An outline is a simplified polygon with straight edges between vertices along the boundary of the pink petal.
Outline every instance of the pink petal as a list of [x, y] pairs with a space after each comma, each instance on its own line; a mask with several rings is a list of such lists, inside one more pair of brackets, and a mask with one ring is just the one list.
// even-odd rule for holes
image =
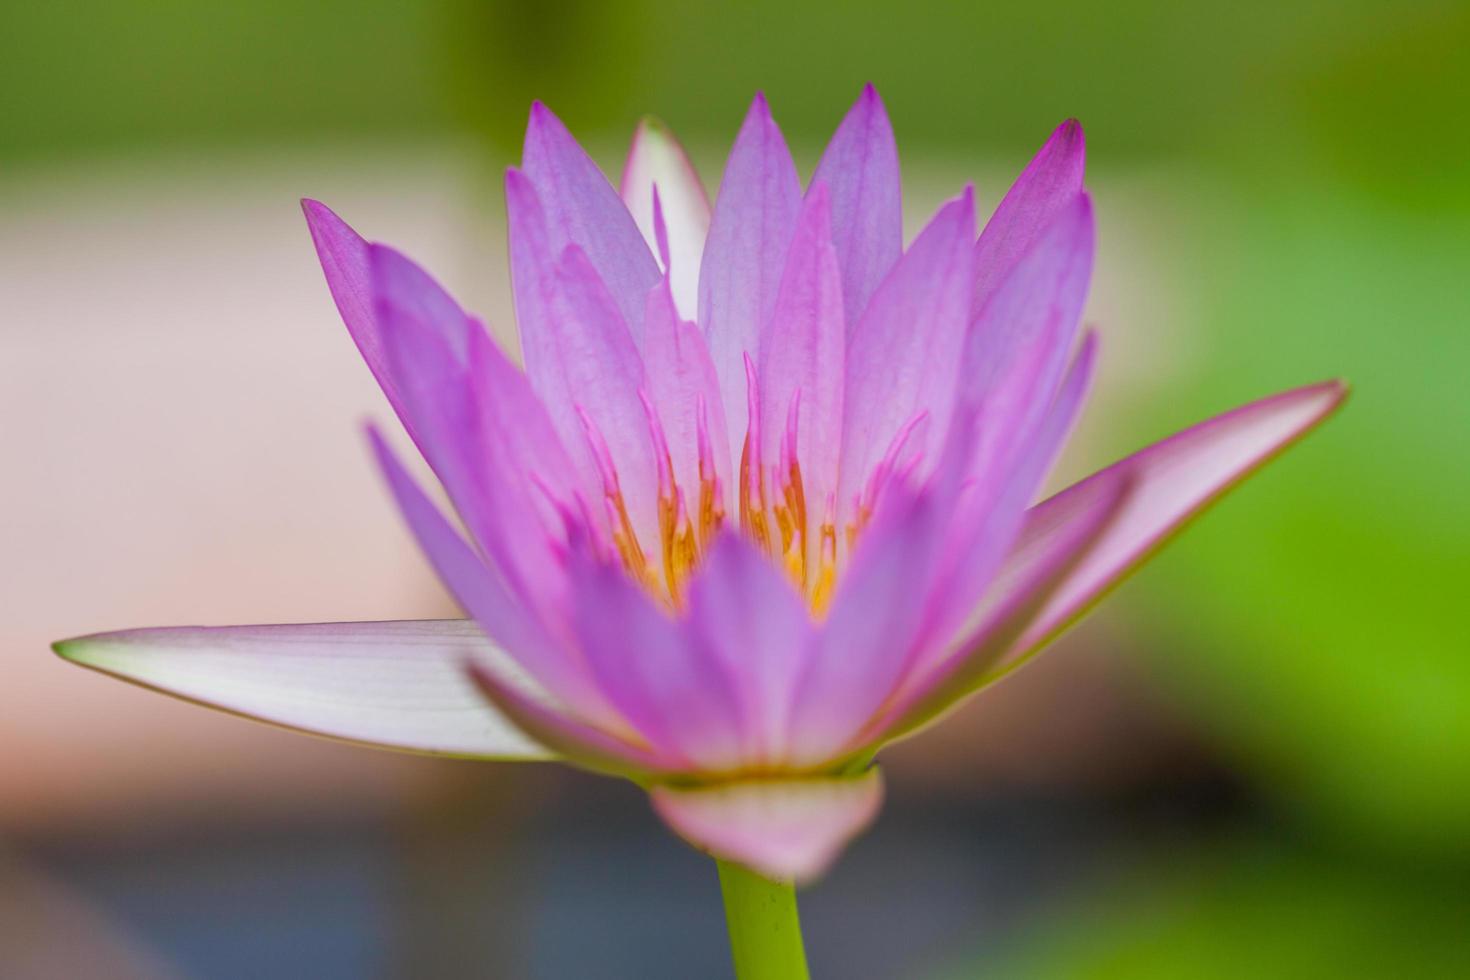
[[644, 355], [649, 392], [666, 438], [677, 484], [684, 493], [691, 511], [698, 506], [701, 484], [699, 468], [701, 424], [707, 434], [714, 467], [725, 495], [720, 499], [726, 513], [733, 513], [730, 493], [735, 477], [718, 378], [702, 333], [694, 323], [680, 318], [668, 280], [649, 294]]
[[879, 770], [873, 769], [855, 777], [757, 780], [704, 787], [681, 788], [659, 784], [649, 791], [654, 808], [673, 830], [696, 848], [721, 859], [742, 864], [757, 872], [778, 880], [807, 882], [822, 874], [847, 843], [871, 823], [881, 806], [883, 791]]
[[772, 314], [801, 204], [801, 185], [787, 146], [762, 94], [755, 97], [730, 154], [718, 193], [700, 270], [698, 322], [705, 333], [720, 383], [732, 450], [742, 445], [748, 425], [744, 356], [758, 357], [762, 326]]
[[736, 770], [741, 760], [741, 724], [731, 676], [725, 665], [702, 646], [690, 643], [683, 630], [621, 568], [577, 554], [571, 562], [576, 601], [575, 626], [583, 652], [602, 691], [648, 742], [668, 757], [681, 759], [687, 769], [709, 774]]
[[1082, 128], [1076, 120], [1067, 120], [1056, 130], [1014, 183], [987, 224], [975, 248], [974, 258], [976, 279], [972, 313], [978, 317], [994, 291], [1015, 265], [1032, 247], [1059, 213], [1071, 204], [1082, 189], [1085, 163], [1085, 142]]
[[882, 283], [847, 341], [840, 485], [837, 498], [841, 526], [850, 522], [853, 501], [906, 422], [923, 414], [931, 421], [926, 442], [932, 447], [944, 444], [958, 373], [959, 355], [968, 325], [972, 279], [970, 256], [974, 235], [973, 192], [968, 188], [963, 195], [943, 206]]
[[570, 452], [585, 486], [599, 488], [591, 501], [600, 505], [603, 479], [595, 445], [587, 430], [588, 419], [596, 426], [596, 438], [606, 444], [634, 526], [646, 548], [658, 540], [656, 471], [646, 413], [640, 395], [646, 384], [643, 362], [614, 300], [583, 252], [574, 245], [554, 257], [537, 193], [524, 176], [511, 169], [506, 175], [507, 205], [512, 230], [511, 265], [526, 371], [532, 386], [548, 410], [562, 442]]
[[706, 656], [721, 662], [733, 680], [740, 702], [746, 738], [743, 755], [755, 765], [783, 764], [794, 689], [812, 633], [807, 605], [768, 558], [743, 534], [726, 530], [713, 542], [687, 592], [687, 619], [690, 642]]
[[700, 262], [711, 220], [711, 208], [706, 190], [683, 148], [663, 124], [653, 118], [645, 118], [638, 126], [626, 161], [620, 186], [620, 194], [650, 249], [657, 255], [658, 250], [654, 219], [654, 190], [656, 186], [667, 235], [670, 257], [666, 273], [671, 283], [674, 299], [683, 319], [693, 319], [697, 313]]
[[1089, 334], [1039, 425], [1031, 428], [1027, 441], [1000, 464], [981, 462], [983, 475], [986, 466], [998, 466], [1000, 477], [973, 483], [945, 534], [949, 548], [942, 561], [942, 586], [933, 599], [930, 615], [931, 640], [946, 640], [972, 610], [1003, 563], [1023, 525], [1028, 503], [1035, 498], [1079, 415], [1093, 376], [1096, 360], [1096, 334]]
[[140, 685], [218, 709], [300, 731], [381, 747], [434, 754], [515, 760], [550, 759], [554, 754], [526, 737], [483, 702], [460, 668], [468, 656], [480, 657], [503, 683], [533, 702], [546, 696], [504, 652], [489, 642], [474, 621], [454, 620], [225, 627], [173, 627], [105, 633], [63, 641], [54, 648], [65, 659]]
[[836, 759], [893, 691], [909, 661], [909, 652], [921, 634], [930, 578], [941, 541], [943, 509], [936, 499], [895, 486], [888, 491], [886, 505], [859, 541], [849, 568], [844, 572], [829, 613], [808, 654], [797, 687], [789, 733], [789, 764], [798, 767], [818, 766]]
[[[415, 442], [419, 442], [419, 436], [406, 415], [399, 383], [389, 362], [385, 339], [375, 311], [368, 243], [326, 206], [314, 200], [304, 199], [301, 203], [316, 250], [332, 296], [353, 340], [372, 373]], [[455, 349], [463, 350], [463, 338], [448, 332], [443, 339]], [[444, 325], [450, 332], [462, 329], [462, 324], [452, 322]]]
[[1344, 400], [1348, 388], [1337, 380], [1287, 391], [1246, 405], [1189, 428], [1128, 457], [1033, 507], [1028, 516], [1020, 547], [1036, 547], [1034, 539], [1059, 533], [1077, 516], [1091, 481], [1123, 477], [1133, 485], [1120, 514], [1049, 600], [1012, 650], [1018, 657], [1038, 648], [1080, 617], [1097, 599], [1166, 543], [1186, 523], [1329, 416]]
[[610, 296], [579, 249], [571, 245], [557, 267], [558, 292], [564, 312], [559, 336], [561, 356], [557, 365], [562, 374], [551, 384], [574, 408], [583, 427], [590, 420], [607, 446], [634, 529], [646, 548], [659, 541], [657, 510], [658, 489], [657, 468], [647, 415], [641, 394], [646, 389], [646, 374], [636, 351], [620, 340], [626, 336]]
[[583, 716], [612, 730], [627, 730], [625, 724], [602, 696], [566, 637], [554, 637], [536, 612], [523, 603], [496, 568], [487, 567], [451, 526], [406, 471], [376, 431], [369, 432], [379, 465], [408, 526], [444, 584], [491, 638], [558, 700]]
[[482, 330], [472, 338], [469, 369], [480, 421], [471, 433], [479, 439], [478, 475], [486, 491], [493, 533], [484, 540], [483, 548], [503, 569], [512, 570], [524, 600], [545, 610], [564, 597], [565, 576], [553, 553], [566, 542], [566, 513], [576, 513], [578, 503], [594, 491], [580, 483], [574, 466], [561, 444], [549, 414], [532, 390], [526, 377]]
[[611, 294], [636, 344], [641, 346], [645, 295], [660, 280], [659, 268], [633, 218], [616, 191], [559, 120], [548, 108], [538, 101], [532, 107], [525, 138], [522, 170], [534, 185], [545, 209], [551, 252], [558, 255], [569, 245], [577, 245], [587, 256]]
[[962, 399], [980, 406], [986, 427], [993, 433], [1010, 435], [1023, 440], [1049, 401], [1065, 369], [1085, 301], [1092, 270], [1095, 247], [1095, 226], [1090, 199], [1084, 193], [1062, 210], [1027, 253], [998, 284], [980, 316], [972, 321], [962, 354], [960, 370]]
[[850, 327], [855, 325], [873, 293], [902, 253], [902, 213], [899, 162], [893, 131], [884, 106], [875, 88], [869, 83], [840, 124], [819, 162], [811, 182], [827, 184], [831, 194], [833, 238], [843, 278], [843, 304]]
[[835, 497], [842, 428], [844, 341], [845, 332], [840, 272], [831, 236], [830, 198], [823, 184], [813, 184], [804, 201], [774, 309], [761, 334], [759, 364], [762, 428], [762, 458], [769, 467], [779, 463], [781, 444], [798, 395], [796, 452], [808, 502], [809, 524], [815, 526], [827, 498]]

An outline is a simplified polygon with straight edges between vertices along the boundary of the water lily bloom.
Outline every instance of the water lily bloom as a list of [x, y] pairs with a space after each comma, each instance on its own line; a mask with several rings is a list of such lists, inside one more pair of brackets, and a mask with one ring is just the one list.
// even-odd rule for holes
[[971, 189], [944, 203], [905, 249], [897, 147], [880, 97], [868, 87], [842, 121], [805, 187], [764, 98], [757, 96], [737, 134], [713, 203], [678, 142], [655, 122], [639, 127], [616, 189], [545, 106], [532, 107], [521, 166], [506, 173], [512, 281], [523, 368], [426, 272], [394, 248], [367, 242], [321, 203], [305, 201], [305, 215], [333, 297], [368, 366], [453, 505], [457, 521], [441, 512], [374, 429], [371, 445], [406, 522], [468, 620], [128, 630], [58, 643], [66, 658], [149, 687], [294, 729], [402, 750], [486, 759], [564, 761], [644, 785], [660, 818], [697, 848], [771, 878], [804, 880], [819, 873], [878, 813], [883, 790], [875, 752], [917, 731], [1034, 654], [1201, 509], [1332, 412], [1345, 392], [1333, 381], [1258, 400], [1169, 437], [1038, 503], [1039, 490], [1085, 400], [1099, 345], [1078, 328], [1094, 260], [1094, 209], [1083, 184], [1084, 134], [1072, 120], [1056, 129], [977, 234]]

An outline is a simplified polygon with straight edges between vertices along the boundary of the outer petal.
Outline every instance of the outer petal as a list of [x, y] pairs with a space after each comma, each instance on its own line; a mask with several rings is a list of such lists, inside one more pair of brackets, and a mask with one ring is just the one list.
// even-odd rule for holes
[[555, 754], [528, 739], [483, 701], [461, 669], [468, 656], [480, 657], [502, 682], [534, 702], [546, 696], [505, 653], [489, 642], [474, 621], [452, 620], [229, 627], [172, 627], [99, 634], [55, 643], [56, 652], [66, 659], [134, 683], [229, 712], [300, 731], [387, 748], [444, 755], [520, 760], [551, 759]]
[[694, 323], [680, 318], [668, 280], [649, 294], [645, 356], [648, 389], [666, 436], [675, 477], [691, 509], [698, 505], [701, 425], [707, 434], [712, 460], [726, 496], [721, 500], [726, 514], [732, 512], [728, 494], [735, 482], [724, 409], [717, 376], [702, 333]]
[[848, 340], [845, 362], [844, 418], [838, 498], [840, 527], [850, 523], [852, 502], [903, 426], [921, 413], [931, 419], [926, 443], [933, 448], [944, 444], [958, 373], [958, 362], [969, 319], [972, 282], [971, 251], [974, 235], [973, 191], [967, 188], [963, 195], [943, 206], [881, 285]]
[[[375, 309], [369, 246], [355, 231], [323, 204], [304, 198], [302, 205], [313, 241], [334, 301], [359, 351], [410, 435], [422, 447], [419, 434], [406, 412], [401, 386], [390, 363], [387, 343]], [[433, 323], [433, 328], [445, 331], [441, 338], [450, 349], [462, 353], [465, 348], [462, 322], [448, 319]]]
[[1025, 444], [996, 465], [1003, 468], [1003, 478], [973, 483], [946, 533], [948, 548], [943, 560], [942, 584], [932, 600], [929, 641], [944, 641], [961, 626], [1001, 566], [1024, 523], [1027, 504], [1035, 498], [1080, 413], [1086, 397], [1096, 363], [1096, 335], [1089, 334], [1041, 423], [1031, 428]]
[[973, 303], [974, 316], [979, 316], [994, 290], [1016, 264], [1030, 249], [1059, 213], [1071, 204], [1082, 189], [1085, 160], [1085, 142], [1082, 128], [1076, 120], [1067, 120], [1056, 130], [1014, 183], [987, 224], [975, 248], [975, 268], [976, 282]]
[[536, 187], [546, 211], [551, 247], [555, 255], [573, 243], [582, 249], [607, 286], [636, 344], [641, 345], [643, 308], [647, 293], [660, 279], [659, 267], [626, 206], [599, 169], [581, 148], [558, 118], [539, 101], [532, 105], [523, 151], [523, 171]]
[[670, 254], [666, 273], [671, 282], [674, 298], [682, 318], [691, 320], [697, 315], [700, 263], [711, 220], [711, 206], [704, 186], [683, 148], [668, 129], [658, 120], [646, 116], [636, 130], [620, 183], [620, 193], [650, 249], [658, 256], [659, 251], [654, 212], [654, 190], [656, 186]]
[[654, 809], [676, 832], [695, 847], [722, 859], [737, 862], [771, 878], [806, 882], [820, 875], [851, 839], [867, 827], [876, 816], [882, 801], [882, 780], [876, 768], [853, 777], [750, 781], [691, 788], [656, 786], [650, 791]]
[[758, 767], [784, 763], [788, 724], [795, 686], [813, 630], [807, 606], [770, 560], [739, 532], [725, 531], [714, 541], [688, 591], [687, 626], [690, 642], [705, 655], [721, 662], [732, 678], [740, 701], [745, 733], [744, 757]]
[[725, 168], [700, 269], [698, 321], [706, 335], [720, 383], [732, 450], [742, 444], [747, 426], [745, 355], [757, 358], [761, 329], [773, 310], [801, 204], [801, 186], [791, 155], [762, 95], [758, 94], [750, 107]]
[[1022, 532], [982, 609], [980, 626], [961, 647], [964, 651], [907, 688], [907, 692], [869, 733], [870, 738], [893, 739], [912, 732], [975, 691], [1019, 667], [1208, 506], [1333, 413], [1347, 392], [1338, 381], [1293, 390], [1252, 403], [1193, 427], [1122, 460], [1030, 509]]
[[809, 524], [819, 520], [829, 496], [835, 497], [842, 428], [843, 394], [844, 326], [840, 272], [831, 236], [829, 195], [822, 184], [814, 184], [806, 197], [788, 256], [774, 311], [761, 333], [759, 367], [762, 427], [762, 458], [769, 467], [777, 464], [791, 411], [798, 397], [796, 450], [808, 505]]
[[1030, 511], [1021, 544], [1034, 546], [1034, 537], [1057, 533], [1067, 525], [1091, 481], [1123, 476], [1134, 485], [1120, 514], [1044, 607], [1013, 649], [1022, 655], [1042, 645], [1082, 615], [1104, 593], [1154, 553], [1194, 517], [1329, 416], [1341, 404], [1348, 391], [1341, 381], [1329, 381], [1284, 392], [1246, 405], [1196, 425], [1140, 451], [1037, 505]]
[[902, 253], [902, 205], [898, 153], [891, 125], [882, 101], [874, 87], [868, 83], [839, 126], [823, 154], [811, 182], [827, 184], [832, 196], [833, 239], [842, 271], [844, 307], [850, 329], [866, 309], [868, 300]]
[[620, 568], [576, 554], [571, 561], [576, 600], [575, 625], [581, 646], [602, 691], [650, 744], [702, 774], [736, 770], [740, 764], [741, 722], [730, 670], [705, 648], [689, 643], [681, 624], [674, 621]]

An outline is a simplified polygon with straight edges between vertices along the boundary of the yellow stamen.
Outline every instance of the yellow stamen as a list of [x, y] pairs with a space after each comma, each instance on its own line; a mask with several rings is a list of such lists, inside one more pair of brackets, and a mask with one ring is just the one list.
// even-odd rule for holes
[[[772, 554], [770, 530], [766, 513], [765, 496], [765, 482], [758, 463], [754, 465], [754, 482], [752, 479], [752, 452], [751, 439], [749, 433], [745, 441], [740, 464], [740, 507], [741, 525], [759, 547], [768, 555]], [[755, 492], [752, 500], [752, 481]]]
[[823, 523], [820, 533], [819, 549], [820, 554], [816, 579], [811, 595], [811, 604], [814, 615], [820, 617], [824, 615], [830, 603], [836, 581], [837, 538], [835, 526], [830, 521]]

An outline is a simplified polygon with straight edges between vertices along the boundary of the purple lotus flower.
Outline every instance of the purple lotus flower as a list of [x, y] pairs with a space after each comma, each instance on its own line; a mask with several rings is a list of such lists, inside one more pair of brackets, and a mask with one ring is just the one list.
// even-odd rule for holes
[[521, 167], [506, 174], [512, 276], [524, 372], [424, 270], [392, 248], [367, 243], [322, 204], [305, 202], [307, 220], [338, 309], [395, 411], [452, 500], [463, 532], [438, 511], [374, 431], [373, 446], [395, 498], [428, 558], [471, 618], [461, 621], [131, 630], [58, 643], [66, 658], [154, 688], [293, 728], [393, 748], [481, 759], [559, 759], [646, 785], [659, 816], [696, 847], [776, 878], [816, 875], [878, 812], [882, 790], [874, 753], [919, 729], [1032, 655], [1208, 503], [1334, 410], [1345, 393], [1336, 381], [1298, 389], [1244, 406], [1158, 443], [1037, 504], [1032, 503], [1083, 402], [1096, 357], [1096, 338], [1077, 334], [1094, 256], [1094, 213], [1083, 183], [1083, 133], [1065, 122], [1026, 168], [977, 238], [971, 189], [946, 202], [905, 250], [897, 151], [882, 101], [868, 87], [842, 122], [805, 189], [764, 99], [757, 96], [734, 143], [713, 208], [681, 147], [657, 124], [640, 126], [616, 191], [549, 109], [533, 106]]

